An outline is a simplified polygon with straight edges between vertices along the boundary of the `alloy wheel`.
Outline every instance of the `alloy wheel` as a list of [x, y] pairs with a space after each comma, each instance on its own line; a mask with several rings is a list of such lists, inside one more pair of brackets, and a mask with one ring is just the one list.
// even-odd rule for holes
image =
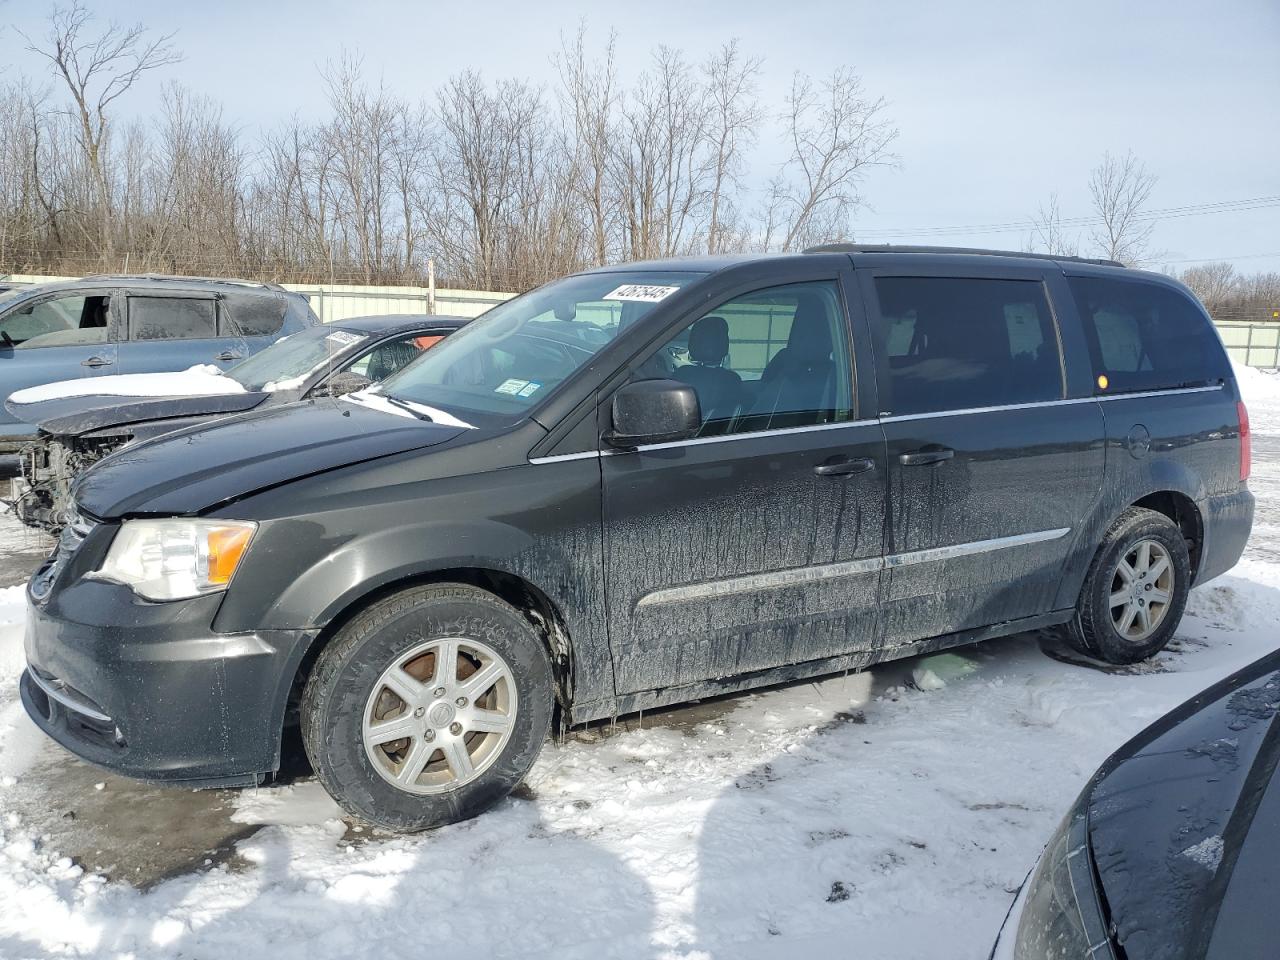
[[1118, 634], [1129, 641], [1142, 642], [1152, 635], [1163, 621], [1174, 594], [1174, 565], [1167, 549], [1157, 540], [1145, 539], [1133, 545], [1122, 555], [1113, 574], [1109, 599], [1109, 607], [1114, 627]]
[[366, 702], [361, 730], [366, 753], [380, 776], [401, 790], [417, 794], [437, 794], [453, 790], [479, 777], [497, 759], [512, 734], [518, 705], [514, 675], [504, 659], [488, 645], [468, 638], [449, 637], [426, 641], [411, 648], [381, 674]]

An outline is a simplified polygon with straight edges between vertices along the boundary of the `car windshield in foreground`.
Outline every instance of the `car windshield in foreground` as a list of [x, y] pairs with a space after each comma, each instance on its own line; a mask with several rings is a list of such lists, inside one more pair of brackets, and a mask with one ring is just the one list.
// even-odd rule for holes
[[225, 373], [251, 391], [286, 389], [298, 385], [321, 366], [332, 363], [369, 339], [367, 335], [350, 331], [323, 327], [313, 327], [283, 338], [256, 354], [229, 368]]
[[705, 273], [629, 271], [579, 275], [561, 279], [496, 307], [455, 334], [418, 361], [385, 382], [381, 393], [418, 404], [498, 415], [520, 414], [541, 400], [612, 341], [617, 334], [682, 287], [701, 279]]

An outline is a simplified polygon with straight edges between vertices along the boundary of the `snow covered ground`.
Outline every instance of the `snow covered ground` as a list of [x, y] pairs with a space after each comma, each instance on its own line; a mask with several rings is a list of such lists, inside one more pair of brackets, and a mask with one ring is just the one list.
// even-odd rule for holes
[[[1129, 669], [1105, 670], [1063, 662], [1062, 651], [1034, 637], [1012, 638], [851, 676], [704, 704], [588, 732], [547, 747], [522, 793], [475, 821], [409, 839], [350, 832], [314, 781], [236, 794], [234, 819], [266, 826], [238, 844], [247, 868], [215, 864], [143, 891], [84, 872], [14, 812], [17, 797], [41, 787], [23, 773], [47, 746], [22, 714], [9, 681], [0, 689], [0, 957], [382, 957], [741, 957], [984, 958], [1014, 892], [1055, 824], [1100, 760], [1150, 721], [1208, 684], [1280, 645], [1280, 378], [1246, 369], [1240, 373], [1256, 432], [1253, 488], [1260, 501], [1254, 540], [1238, 569], [1196, 591], [1174, 646], [1152, 662]], [[21, 667], [21, 592], [0, 591], [0, 676], [15, 678]], [[143, 808], [117, 825], [147, 842], [147, 812]]]

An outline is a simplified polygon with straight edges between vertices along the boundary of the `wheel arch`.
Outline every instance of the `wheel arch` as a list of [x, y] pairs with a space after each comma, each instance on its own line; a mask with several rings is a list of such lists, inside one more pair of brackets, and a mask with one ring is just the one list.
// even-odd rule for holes
[[1129, 507], [1145, 508], [1166, 516], [1177, 525], [1187, 544], [1192, 574], [1192, 584], [1194, 585], [1201, 560], [1204, 529], [1204, 520], [1194, 499], [1183, 492], [1171, 489], [1150, 492], [1131, 503]]
[[555, 700], [562, 712], [567, 713], [572, 702], [575, 658], [565, 617], [552, 599], [540, 588], [525, 578], [510, 572], [492, 568], [471, 566], [467, 567], [451, 567], [419, 572], [379, 584], [349, 599], [315, 635], [301, 655], [287, 691], [280, 734], [294, 721], [302, 691], [321, 653], [338, 632], [364, 609], [386, 597], [406, 589], [432, 584], [455, 583], [476, 587], [506, 602], [522, 614], [545, 645], [552, 664]]

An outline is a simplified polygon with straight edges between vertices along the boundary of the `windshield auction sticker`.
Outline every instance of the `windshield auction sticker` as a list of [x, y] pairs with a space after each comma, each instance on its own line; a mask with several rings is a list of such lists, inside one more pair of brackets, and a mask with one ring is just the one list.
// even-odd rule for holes
[[365, 337], [345, 331], [335, 331], [327, 335], [326, 339], [341, 346], [349, 346], [353, 344], [361, 342]]
[[521, 395], [521, 391], [528, 388], [530, 381], [512, 378], [505, 381], [497, 387], [493, 392], [497, 393], [511, 395]]
[[626, 284], [618, 287], [604, 296], [603, 300], [643, 302], [655, 303], [661, 301], [679, 289], [679, 287], [671, 286], [632, 284]]

